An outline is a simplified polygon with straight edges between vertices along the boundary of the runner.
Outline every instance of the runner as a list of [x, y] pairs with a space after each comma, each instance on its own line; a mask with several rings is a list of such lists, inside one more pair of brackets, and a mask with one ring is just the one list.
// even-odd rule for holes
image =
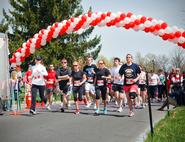
[[139, 83], [140, 95], [142, 99], [140, 100], [142, 100], [141, 105], [141, 107], [145, 108], [143, 107], [145, 107], [147, 103], [146, 104], [147, 96], [146, 81], [146, 73], [143, 69], [141, 65], [140, 67], [139, 65], [141, 72], [139, 80]]
[[138, 89], [138, 82], [140, 75], [141, 72], [139, 66], [136, 64], [132, 62], [133, 58], [131, 54], [127, 54], [126, 57], [126, 64], [122, 65], [119, 71], [119, 73], [122, 77], [124, 74], [124, 90], [126, 94], [129, 107], [129, 116], [132, 117], [134, 115], [132, 103], [132, 99], [133, 101], [137, 95]]
[[153, 70], [151, 70], [149, 76], [148, 75], [149, 79], [148, 77], [149, 85], [149, 93], [151, 96], [151, 102], [154, 102], [154, 98], [157, 102], [158, 100], [158, 88], [159, 78], [157, 74], [155, 74]]
[[113, 80], [113, 84], [112, 89], [114, 91], [114, 95], [116, 100], [115, 100], [118, 104], [118, 110], [116, 111], [121, 112], [123, 111], [122, 104], [123, 106], [123, 98], [125, 102], [125, 97], [123, 89], [123, 84], [124, 78], [120, 76], [119, 71], [121, 67], [120, 60], [117, 56], [115, 59], [114, 57], [114, 66], [111, 70], [111, 75]]
[[86, 107], [89, 108], [92, 102], [91, 103], [90, 96], [94, 99], [92, 100], [95, 100], [95, 90], [94, 81], [97, 68], [95, 64], [91, 63], [93, 62], [93, 60], [92, 56], [88, 56], [87, 59], [87, 65], [84, 66], [83, 70], [86, 74], [87, 78], [87, 80], [85, 84], [85, 91], [87, 99], [87, 103]]
[[84, 73], [81, 69], [80, 71], [79, 64], [76, 60], [74, 63], [73, 61], [73, 69], [71, 74], [73, 87], [73, 93], [74, 99], [76, 110], [75, 109], [75, 114], [80, 114], [80, 110], [79, 106], [78, 101], [82, 101], [82, 98], [85, 93], [85, 86], [86, 78], [85, 71]]
[[62, 65], [62, 67], [60, 67], [57, 71], [57, 76], [59, 84], [59, 87], [62, 92], [61, 97], [61, 112], [64, 112], [65, 107], [68, 107], [69, 105], [69, 97], [70, 97], [68, 92], [70, 88], [70, 86], [71, 82], [70, 84], [71, 71], [68, 67], [67, 59], [63, 58], [61, 61]]
[[99, 60], [98, 63], [98, 68], [96, 74], [95, 80], [96, 96], [96, 107], [95, 114], [99, 114], [99, 105], [100, 95], [101, 95], [104, 107], [103, 112], [105, 114], [107, 114], [107, 103], [106, 99], [107, 91], [106, 81], [109, 79], [111, 79], [111, 75], [109, 70], [106, 68], [105, 67], [105, 62], [103, 60]]
[[159, 101], [162, 101], [163, 98], [165, 98], [165, 76], [162, 69], [161, 69], [157, 72], [159, 72], [159, 77], [158, 90], [158, 95]]
[[51, 108], [53, 97], [54, 88], [56, 87], [56, 72], [55, 72], [53, 64], [52, 63], [49, 67], [48, 74], [49, 75], [45, 77], [46, 81], [46, 86], [47, 90], [46, 88], [46, 94], [48, 99], [48, 103], [47, 108], [49, 110], [51, 110]]
[[39, 90], [39, 94], [41, 99], [42, 102], [43, 100], [46, 105], [47, 101], [47, 97], [46, 99], [44, 95], [45, 87], [45, 81], [44, 76], [47, 76], [48, 74], [45, 67], [41, 64], [42, 60], [42, 57], [38, 56], [37, 55], [35, 62], [36, 62], [35, 66], [32, 67], [32, 86], [31, 91], [32, 97], [31, 104], [30, 113], [34, 115], [36, 114], [35, 108], [36, 106], [36, 102], [37, 90]]

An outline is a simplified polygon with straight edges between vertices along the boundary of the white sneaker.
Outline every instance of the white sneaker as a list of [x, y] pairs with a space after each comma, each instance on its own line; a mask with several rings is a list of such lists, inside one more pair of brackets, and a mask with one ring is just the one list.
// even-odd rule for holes
[[49, 111], [51, 110], [50, 105], [48, 105], [47, 108]]
[[91, 102], [87, 104], [86, 107], [86, 108], [90, 108], [91, 104]]
[[97, 108], [95, 103], [94, 106], [94, 110], [98, 109]]
[[122, 107], [119, 107], [117, 111], [118, 112], [122, 112], [123, 111]]

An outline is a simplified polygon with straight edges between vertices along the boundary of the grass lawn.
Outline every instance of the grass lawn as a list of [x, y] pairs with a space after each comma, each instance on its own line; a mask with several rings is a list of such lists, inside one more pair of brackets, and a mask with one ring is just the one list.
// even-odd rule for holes
[[177, 108], [171, 111], [170, 112], [170, 116], [167, 116], [163, 119], [158, 122], [155, 126], [154, 131], [154, 135], [152, 140], [151, 135], [152, 134], [148, 134], [147, 138], [145, 142], [185, 142], [185, 107], [177, 107]]

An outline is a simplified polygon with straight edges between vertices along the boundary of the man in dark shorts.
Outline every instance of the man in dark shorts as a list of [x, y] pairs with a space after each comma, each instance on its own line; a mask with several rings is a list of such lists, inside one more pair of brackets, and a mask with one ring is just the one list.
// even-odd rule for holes
[[61, 112], [64, 112], [64, 107], [67, 106], [68, 106], [69, 102], [69, 97], [68, 93], [70, 86], [70, 82], [71, 70], [68, 68], [67, 61], [64, 57], [61, 61], [62, 65], [62, 67], [57, 70], [57, 76], [59, 84], [59, 87], [62, 92], [61, 97]]

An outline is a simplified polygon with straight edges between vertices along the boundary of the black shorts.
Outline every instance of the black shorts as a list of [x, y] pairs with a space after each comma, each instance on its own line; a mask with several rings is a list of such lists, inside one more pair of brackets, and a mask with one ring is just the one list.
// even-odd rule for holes
[[69, 89], [69, 85], [64, 85], [66, 86], [59, 86], [60, 90], [63, 91], [64, 94], [68, 94], [67, 93]]
[[113, 84], [112, 89], [114, 92], [118, 91], [119, 93], [123, 93], [124, 92], [123, 89], [123, 85], [115, 84]]
[[139, 84], [140, 91], [145, 91], [146, 89], [146, 84]]

